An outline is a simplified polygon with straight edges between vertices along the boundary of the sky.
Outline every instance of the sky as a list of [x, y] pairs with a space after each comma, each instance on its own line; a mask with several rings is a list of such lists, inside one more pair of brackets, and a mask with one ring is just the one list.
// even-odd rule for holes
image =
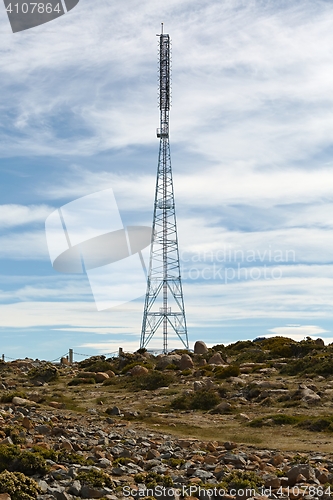
[[[0, 178], [0, 351], [8, 358], [28, 357], [54, 360], [73, 349], [77, 361], [88, 355], [115, 353], [120, 346], [132, 352], [139, 347], [144, 297], [106, 310], [98, 310], [87, 274], [60, 273], [52, 268], [45, 231], [45, 219], [64, 205], [106, 189], [112, 188], [123, 224], [151, 226], [158, 155], [158, 37], [162, 21], [172, 40], [172, 106], [170, 114], [170, 139], [184, 296], [190, 348], [197, 339], [212, 345], [281, 334], [299, 340], [307, 336], [333, 342], [332, 320], [333, 260], [332, 214], [333, 202], [333, 3], [321, 0], [171, 0], [167, 2], [143, 1], [82, 0], [69, 13], [43, 25], [13, 34], [4, 7], [0, 7]], [[157, 335], [149, 347], [162, 348], [161, 340]], [[171, 337], [169, 347], [179, 347]]]

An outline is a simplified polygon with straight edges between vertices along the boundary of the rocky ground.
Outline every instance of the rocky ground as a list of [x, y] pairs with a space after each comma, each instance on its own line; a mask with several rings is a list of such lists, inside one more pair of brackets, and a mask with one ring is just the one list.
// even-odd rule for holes
[[164, 500], [186, 496], [210, 500], [216, 498], [244, 500], [248, 498], [303, 498], [307, 500], [330, 497], [333, 490], [332, 410], [333, 376], [331, 347], [309, 339], [301, 343], [279, 339], [255, 343], [238, 343], [225, 347], [221, 345], [209, 350], [202, 342], [197, 344], [195, 353], [178, 352], [156, 357], [146, 352], [127, 354], [115, 359], [94, 358], [70, 365], [65, 360], [58, 366], [36, 360], [18, 360], [0, 365], [0, 499], [12, 500], [96, 498], [106, 499], [155, 497]]

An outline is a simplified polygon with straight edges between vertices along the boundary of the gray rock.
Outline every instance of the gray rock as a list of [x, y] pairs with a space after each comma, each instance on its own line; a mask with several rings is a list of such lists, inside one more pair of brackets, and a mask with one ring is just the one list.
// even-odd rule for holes
[[179, 365], [179, 369], [182, 370], [190, 369], [194, 367], [194, 365], [191, 357], [187, 354], [183, 354], [180, 361]]
[[195, 345], [194, 346], [194, 353], [197, 354], [204, 354], [208, 352], [208, 349], [206, 343], [202, 341], [196, 341]]
[[16, 396], [12, 398], [12, 404], [17, 405], [15, 406], [35, 405], [35, 402], [29, 401], [31, 400], [26, 399]]
[[177, 354], [171, 354], [169, 355], [163, 355], [160, 357], [158, 357], [158, 361], [157, 366], [158, 369], [165, 369], [168, 365], [173, 364], [177, 366], [178, 368], [181, 358], [181, 356]]
[[223, 414], [230, 413], [232, 406], [231, 404], [225, 401], [223, 401], [212, 410], [212, 413], [216, 413]]
[[233, 465], [234, 467], [239, 469], [245, 467], [247, 463], [245, 459], [241, 455], [237, 454], [227, 453], [223, 456], [223, 461], [224, 463]]
[[213, 473], [207, 471], [202, 469], [198, 469], [194, 471], [192, 475], [194, 477], [196, 477], [200, 479], [205, 480], [209, 479], [214, 478], [214, 477]]
[[74, 481], [73, 481], [68, 490], [70, 494], [72, 494], [75, 496], [79, 496], [81, 489], [81, 485], [80, 481], [76, 480]]
[[299, 464], [294, 466], [287, 472], [288, 482], [289, 486], [294, 486], [296, 483], [297, 478], [300, 474], [304, 476], [308, 481], [312, 481], [316, 482], [316, 480], [315, 471], [311, 465], [307, 464]]
[[119, 415], [117, 416], [121, 415], [121, 411], [120, 410], [117, 406], [115, 406], [111, 408], [108, 408], [106, 411], [107, 414], [112, 415]]
[[110, 466], [111, 465], [111, 461], [105, 458], [100, 458], [102, 459], [99, 459], [98, 463], [99, 467], [104, 468], [106, 468]]
[[52, 430], [50, 426], [48, 425], [39, 425], [35, 427], [35, 432], [38, 434], [46, 435], [50, 435]]
[[48, 486], [47, 482], [41, 479], [39, 479], [38, 481], [37, 479], [37, 483], [43, 493], [46, 493], [48, 488]]
[[65, 491], [61, 492], [55, 492], [55, 496], [57, 500], [72, 500], [73, 498], [73, 496]]
[[90, 499], [102, 498], [105, 494], [105, 489], [95, 488], [86, 484], [82, 486], [81, 491], [80, 493], [83, 498]]
[[222, 365], [226, 364], [223, 360], [219, 352], [218, 352], [214, 354], [213, 355], [209, 360], [208, 363], [211, 364], [218, 365]]
[[10, 436], [7, 436], [7, 437], [0, 441], [0, 446], [1, 444], [8, 445], [12, 445], [14, 444]]

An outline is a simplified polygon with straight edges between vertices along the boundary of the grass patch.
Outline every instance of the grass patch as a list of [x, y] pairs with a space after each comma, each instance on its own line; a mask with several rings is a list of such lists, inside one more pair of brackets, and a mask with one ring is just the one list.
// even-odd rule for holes
[[298, 416], [294, 416], [282, 414], [277, 414], [275, 415], [270, 415], [252, 420], [248, 425], [251, 427], [262, 427], [266, 425], [294, 425], [299, 423], [305, 417]]

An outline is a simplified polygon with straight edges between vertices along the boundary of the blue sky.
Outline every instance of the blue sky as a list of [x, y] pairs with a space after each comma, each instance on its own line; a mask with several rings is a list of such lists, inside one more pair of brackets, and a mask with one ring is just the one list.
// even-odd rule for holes
[[51, 268], [44, 227], [48, 215], [68, 202], [110, 187], [114, 191], [124, 224], [151, 225], [158, 147], [155, 131], [160, 116], [157, 106], [157, 35], [161, 21], [172, 38], [173, 104], [170, 116], [170, 137], [185, 298], [190, 345], [200, 338], [210, 345], [275, 334], [301, 339], [308, 335], [332, 342], [333, 239], [332, 235], [333, 181], [333, 3], [325, 1], [194, 0], [142, 1], [81, 0], [70, 13], [37, 28], [12, 34], [4, 7], [0, 11], [1, 62], [0, 125], [0, 307], [1, 351], [8, 357], [34, 357], [54, 359], [73, 348], [75, 352], [91, 354], [115, 352], [120, 346], [132, 351], [138, 348], [144, 298], [114, 309], [97, 311], [86, 275], [59, 274]]

